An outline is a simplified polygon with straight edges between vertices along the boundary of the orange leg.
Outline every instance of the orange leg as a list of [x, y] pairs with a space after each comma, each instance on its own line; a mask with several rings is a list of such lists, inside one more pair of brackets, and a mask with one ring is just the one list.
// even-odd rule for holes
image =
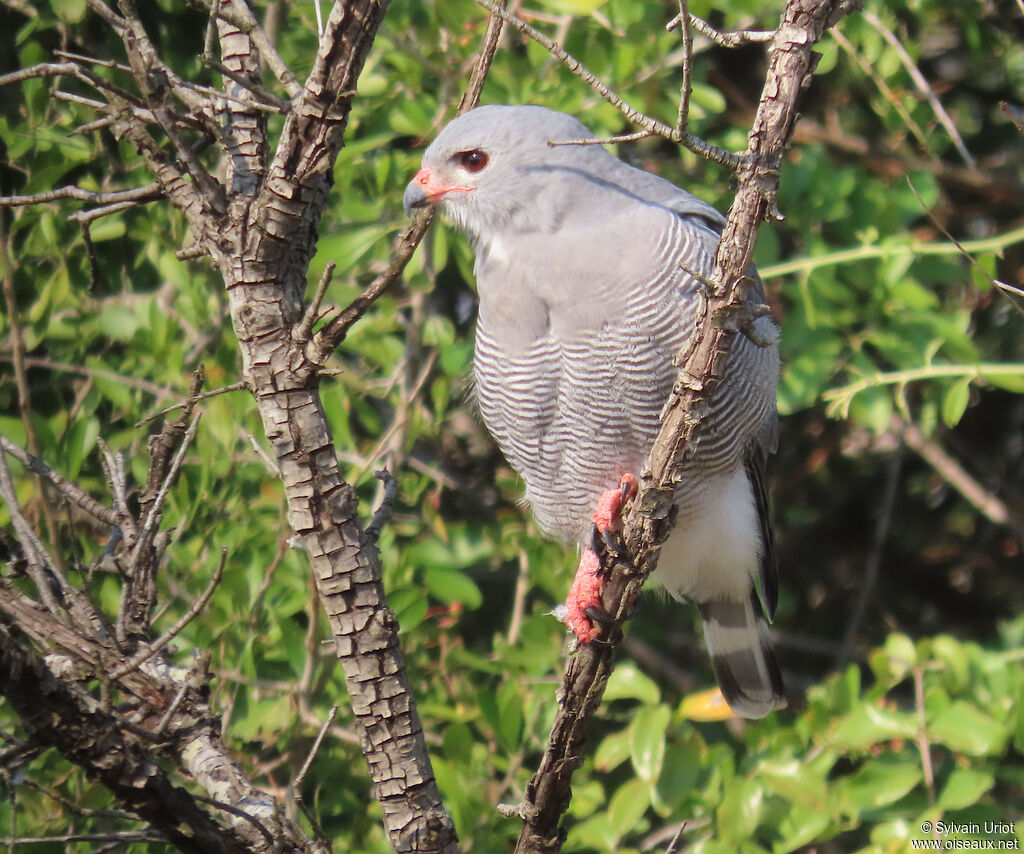
[[[587, 612], [602, 612], [601, 591], [600, 559], [592, 545], [588, 545], [584, 551], [573, 583], [566, 601], [565, 623], [573, 632], [580, 643], [589, 644], [600, 634], [601, 627], [593, 622]], [[614, 530], [620, 520], [623, 506], [627, 500], [637, 493], [637, 481], [631, 474], [624, 474], [619, 489], [609, 490], [602, 494], [593, 516], [594, 531], [603, 535]]]

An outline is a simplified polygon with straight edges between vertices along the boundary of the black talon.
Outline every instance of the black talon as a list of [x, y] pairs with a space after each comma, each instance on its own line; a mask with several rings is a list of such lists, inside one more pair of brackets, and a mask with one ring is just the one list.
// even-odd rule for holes
[[601, 531], [601, 538], [607, 550], [617, 558], [622, 557], [627, 553], [619, 537], [615, 531], [611, 530]]
[[614, 619], [610, 614], [603, 610], [594, 606], [589, 606], [584, 609], [584, 612], [592, 624], [598, 625], [602, 627], [607, 627], [614, 624]]
[[589, 538], [589, 548], [597, 554], [600, 555], [600, 544], [603, 540], [603, 535], [600, 531], [596, 523], [592, 523]]

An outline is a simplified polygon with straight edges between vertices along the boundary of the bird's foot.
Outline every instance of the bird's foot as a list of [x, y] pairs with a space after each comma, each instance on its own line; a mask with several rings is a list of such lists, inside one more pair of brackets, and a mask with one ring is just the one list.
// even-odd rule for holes
[[636, 479], [632, 474], [627, 473], [622, 476], [619, 488], [604, 492], [599, 500], [597, 508], [593, 515], [593, 524], [603, 534], [614, 531], [621, 518], [622, 510], [624, 503], [637, 494], [638, 486]]
[[607, 624], [611, 618], [603, 609], [601, 598], [602, 577], [597, 541], [599, 536], [610, 550], [617, 555], [622, 553], [615, 536], [624, 504], [637, 493], [637, 480], [630, 474], [625, 474], [618, 489], [610, 490], [603, 493], [594, 512], [591, 542], [584, 551], [573, 583], [566, 601], [565, 623], [573, 632], [580, 643], [589, 644], [599, 636], [603, 624]]

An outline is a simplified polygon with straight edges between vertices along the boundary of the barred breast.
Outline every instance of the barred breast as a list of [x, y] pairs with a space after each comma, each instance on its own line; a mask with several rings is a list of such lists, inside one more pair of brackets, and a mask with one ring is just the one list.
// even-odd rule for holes
[[[693, 333], [702, 279], [710, 275], [717, 235], [709, 229], [671, 215], [649, 260], [648, 274], [638, 270], [638, 281], [620, 283], [616, 315], [601, 317], [600, 323], [572, 323], [573, 301], [560, 307], [540, 297], [541, 305], [524, 303], [518, 310], [547, 316], [524, 345], [522, 337], [510, 338], [506, 326], [490, 329], [488, 313], [482, 313], [477, 329], [474, 365], [475, 394], [484, 422], [512, 467], [524, 478], [525, 496], [541, 528], [550, 535], [580, 539], [587, 534], [596, 499], [604, 490], [616, 487], [624, 472], [639, 472], [658, 432], [660, 412], [677, 374], [672, 358]], [[774, 409], [774, 369], [759, 348], [738, 337], [730, 361], [728, 375], [699, 430], [680, 488], [682, 512], [700, 496], [690, 482], [739, 465], [744, 445]], [[509, 301], [521, 296], [506, 289], [497, 295]], [[482, 299], [489, 283], [481, 280]]]

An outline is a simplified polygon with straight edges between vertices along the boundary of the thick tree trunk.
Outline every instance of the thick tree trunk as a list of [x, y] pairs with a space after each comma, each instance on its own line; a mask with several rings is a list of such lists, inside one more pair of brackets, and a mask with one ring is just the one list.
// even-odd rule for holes
[[[285, 124], [281, 140], [264, 180], [236, 181], [225, 240], [209, 241], [230, 297], [231, 317], [241, 351], [245, 381], [254, 394], [268, 441], [272, 446], [286, 492], [290, 525], [307, 553], [343, 668], [363, 749], [393, 848], [399, 852], [454, 852], [456, 839], [451, 819], [442, 808], [397, 637], [398, 623], [386, 602], [377, 551], [360, 526], [356, 493], [341, 478], [327, 420], [317, 390], [317, 366], [307, 358], [307, 341], [299, 331], [309, 261], [315, 249], [318, 225], [332, 181], [332, 169], [342, 141], [358, 76], [387, 4], [370, 0], [336, 3], [326, 23], [321, 53]], [[260, 128], [251, 123], [234, 124], [236, 175], [262, 175]]]

